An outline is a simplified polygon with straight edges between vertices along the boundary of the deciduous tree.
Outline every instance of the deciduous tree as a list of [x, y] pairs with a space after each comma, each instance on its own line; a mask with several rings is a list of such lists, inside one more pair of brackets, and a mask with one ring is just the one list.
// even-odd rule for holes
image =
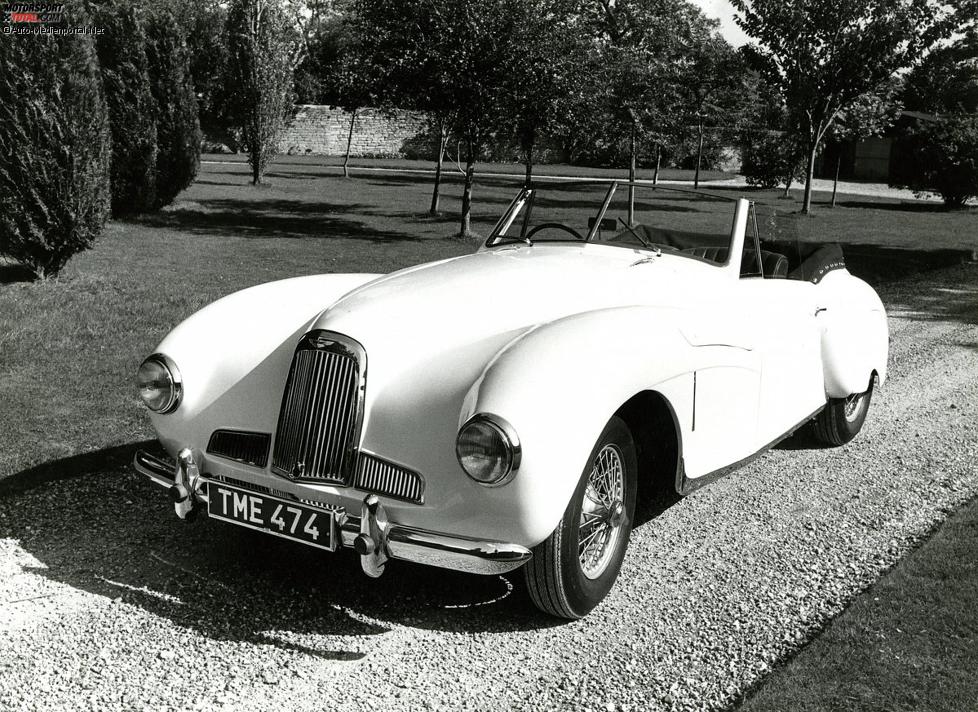
[[[355, 9], [368, 75], [384, 77], [377, 89], [377, 98], [389, 105], [397, 103], [428, 113], [444, 138], [451, 131], [459, 142], [459, 151], [464, 162], [464, 179], [459, 235], [471, 236], [471, 212], [475, 159], [498, 126], [498, 105], [502, 88], [506, 81], [506, 68], [510, 66], [509, 53], [517, 49], [514, 41], [517, 0], [488, 0], [476, 3], [466, 0], [359, 0]], [[431, 208], [437, 208], [437, 179]]]
[[[901, 84], [895, 77], [885, 83], [876, 90], [857, 97], [847, 108], [841, 111], [837, 119], [828, 130], [827, 137], [838, 144], [842, 142], [857, 142], [875, 136], [880, 136], [895, 123], [900, 110], [900, 104], [896, 96]], [[831, 206], [835, 208], [842, 154], [840, 149], [837, 154], [834, 174]]]
[[539, 138], [544, 135], [552, 137], [565, 133], [572, 124], [587, 91], [586, 80], [592, 68], [585, 37], [580, 32], [574, 11], [576, 2], [565, 0], [518, 0], [512, 4], [516, 20], [511, 40], [515, 49], [504, 54], [508, 60], [497, 110], [500, 126], [518, 141], [525, 167], [525, 184], [531, 184], [534, 158], [533, 152]]
[[818, 150], [826, 133], [842, 112], [860, 96], [874, 90], [899, 70], [913, 65], [926, 50], [967, 20], [959, 11], [942, 0], [865, 0], [861, 2], [840, 2], [836, 0], [730, 0], [738, 12], [737, 21], [747, 34], [757, 41], [760, 55], [765, 60], [768, 77], [784, 96], [792, 128], [805, 143], [807, 158], [805, 194], [802, 212], [810, 213], [813, 172]]
[[895, 184], [908, 187], [920, 193], [934, 191], [940, 194], [948, 208], [962, 207], [970, 198], [978, 197], [978, 31], [973, 29], [948, 45], [934, 50], [906, 79], [902, 97], [907, 109], [921, 114], [920, 118], [912, 118], [898, 147], [902, 158], [897, 164]]
[[685, 0], [588, 0], [582, 4], [581, 20], [593, 38], [600, 69], [594, 75], [592, 107], [596, 111], [603, 107], [601, 123], [609, 140], [628, 143], [629, 180], [634, 180], [639, 145], [643, 142], [661, 145], [677, 137], [690, 120], [689, 91], [683, 84], [691, 78], [688, 70], [695, 64], [693, 48], [713, 38], [717, 23], [706, 18], [698, 8]]

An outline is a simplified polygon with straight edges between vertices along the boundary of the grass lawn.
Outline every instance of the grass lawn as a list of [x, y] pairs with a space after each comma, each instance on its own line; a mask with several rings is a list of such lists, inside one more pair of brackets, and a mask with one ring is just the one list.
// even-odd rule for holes
[[[461, 187], [457, 173], [446, 178], [442, 207], [445, 216], [433, 219], [425, 215], [430, 195], [430, 176], [372, 173], [344, 181], [337, 167], [285, 156], [269, 168], [267, 186], [250, 187], [246, 163], [205, 164], [196, 183], [165, 211], [136, 221], [111, 223], [93, 249], [74, 258], [59, 278], [35, 283], [14, 281], [11, 269], [0, 269], [0, 480], [60, 458], [144, 440], [152, 436], [131, 382], [139, 362], [177, 322], [216, 298], [245, 287], [284, 277], [325, 272], [382, 272], [473, 251], [476, 243], [454, 239]], [[927, 205], [841, 196], [842, 208], [820, 210], [816, 218], [793, 218], [805, 231], [871, 247], [865, 269], [878, 269], [880, 245], [929, 249], [967, 246], [976, 250], [977, 212], [946, 213]], [[476, 183], [473, 228], [485, 235], [514, 194], [519, 180], [482, 175]], [[680, 227], [686, 214], [728, 208], [720, 201], [683, 205], [670, 216]], [[776, 200], [776, 192], [755, 191], [752, 195], [789, 215], [798, 204]]]
[[953, 712], [978, 709], [978, 565], [978, 500], [951, 517], [938, 532], [860, 597], [820, 635], [783, 668], [773, 673], [738, 709], [742, 712], [780, 712], [784, 710], [921, 710]]

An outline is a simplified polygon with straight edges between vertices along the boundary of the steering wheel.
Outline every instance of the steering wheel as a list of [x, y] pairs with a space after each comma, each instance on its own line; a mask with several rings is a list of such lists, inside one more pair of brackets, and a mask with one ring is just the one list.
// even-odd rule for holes
[[545, 229], [558, 229], [569, 233], [579, 240], [585, 241], [585, 237], [573, 228], [562, 223], [554, 222], [545, 222], [534, 227], [525, 235], [525, 239], [529, 239], [538, 232]]

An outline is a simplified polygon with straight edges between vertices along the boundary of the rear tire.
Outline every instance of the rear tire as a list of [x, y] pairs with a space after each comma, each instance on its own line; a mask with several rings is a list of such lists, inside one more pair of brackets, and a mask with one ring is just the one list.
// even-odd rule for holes
[[618, 575], [629, 539], [634, 515], [637, 486], [637, 458], [634, 440], [624, 421], [614, 415], [604, 428], [588, 459], [577, 486], [560, 523], [551, 535], [533, 550], [533, 557], [524, 569], [528, 589], [532, 600], [539, 609], [555, 617], [577, 619], [587, 614], [607, 595]]
[[813, 431], [818, 441], [831, 446], [839, 446], [849, 442], [856, 436], [861, 429], [867, 416], [873, 389], [873, 382], [871, 381], [867, 390], [861, 393], [851, 395], [846, 398], [831, 399], [826, 406], [816, 417], [813, 424]]

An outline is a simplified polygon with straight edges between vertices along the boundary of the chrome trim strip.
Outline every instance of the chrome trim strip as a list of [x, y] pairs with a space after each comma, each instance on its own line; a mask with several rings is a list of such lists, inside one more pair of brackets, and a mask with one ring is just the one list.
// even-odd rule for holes
[[[520, 567], [532, 558], [532, 552], [529, 548], [511, 543], [463, 538], [391, 523], [387, 529], [387, 551], [391, 558], [448, 569], [486, 575], [506, 573]], [[344, 546], [352, 548], [354, 541], [361, 531], [361, 518], [353, 515], [348, 515], [341, 525], [340, 534]]]
[[[791, 428], [753, 453], [729, 465], [724, 466], [718, 469], [695, 478], [690, 478], [686, 475], [684, 465], [677, 469], [675, 488], [678, 494], [684, 496], [733, 472], [758, 458], [784, 440], [790, 437], [798, 430], [818, 415], [826, 407], [822, 405]], [[682, 453], [680, 448], [680, 463], [682, 463]]]
[[521, 566], [532, 558], [532, 552], [523, 546], [501, 542], [470, 540], [422, 530], [392, 525], [388, 531], [388, 550], [391, 557], [427, 565], [480, 574], [497, 574], [511, 571]]

